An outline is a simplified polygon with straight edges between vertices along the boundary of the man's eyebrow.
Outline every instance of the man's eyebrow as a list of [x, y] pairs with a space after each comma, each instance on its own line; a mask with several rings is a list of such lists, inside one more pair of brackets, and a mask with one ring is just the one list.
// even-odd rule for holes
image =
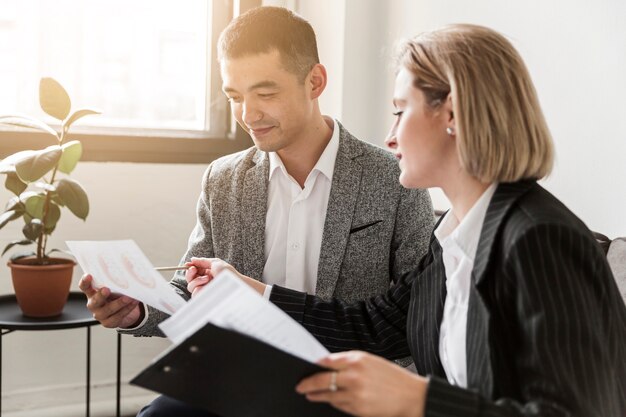
[[[278, 84], [273, 81], [268, 80], [264, 81], [261, 81], [255, 84], [254, 84], [248, 88], [248, 91], [253, 91], [258, 89], [267, 88], [278, 88]], [[240, 93], [235, 89], [233, 88], [228, 86], [224, 86], [223, 88], [223, 92], [227, 94], [235, 94]]]
[[278, 84], [277, 83], [273, 81], [268, 80], [266, 81], [262, 81], [255, 84], [254, 84], [248, 88], [248, 91], [252, 91], [257, 89], [268, 88], [277, 88]]

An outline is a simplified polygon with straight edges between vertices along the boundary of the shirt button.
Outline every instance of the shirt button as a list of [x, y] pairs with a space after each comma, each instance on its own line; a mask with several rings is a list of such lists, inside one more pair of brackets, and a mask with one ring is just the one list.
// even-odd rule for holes
[[292, 250], [294, 250], [294, 251], [299, 249], [300, 245], [297, 243], [293, 243], [291, 246]]

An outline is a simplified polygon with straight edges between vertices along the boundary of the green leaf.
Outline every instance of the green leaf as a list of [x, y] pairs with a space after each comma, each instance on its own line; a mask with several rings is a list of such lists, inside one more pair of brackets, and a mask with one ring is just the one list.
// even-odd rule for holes
[[7, 174], [5, 182], [5, 186], [8, 190], [12, 192], [17, 196], [18, 196], [27, 188], [27, 184], [22, 181], [15, 172], [11, 172]]
[[28, 252], [21, 252], [14, 254], [10, 257], [10, 259], [12, 262], [17, 260], [20, 259], [33, 256], [33, 257], [36, 256], [36, 253], [32, 251]]
[[36, 181], [38, 182], [34, 183], [34, 186], [40, 189], [50, 192], [55, 192], [56, 190], [56, 186], [43, 181]]
[[52, 78], [41, 78], [39, 91], [41, 108], [49, 115], [61, 121], [63, 121], [69, 114], [71, 106], [71, 102], [69, 96], [64, 88], [57, 81]]
[[[46, 199], [45, 196], [40, 195], [36, 195], [27, 199], [25, 203], [25, 209], [24, 218], [27, 225], [36, 221], [40, 222], [44, 220], [45, 203]], [[46, 233], [51, 233], [54, 229], [61, 215], [60, 207], [52, 201], [49, 202], [45, 221], [45, 225]]]
[[77, 164], [82, 154], [82, 144], [78, 141], [71, 141], [62, 145], [62, 149], [63, 153], [60, 159], [59, 164], [59, 170], [64, 173], [68, 174], [72, 172]]
[[61, 147], [57, 145], [53, 145], [39, 151], [34, 151], [34, 154], [25, 157], [15, 164], [16, 173], [22, 181], [30, 183], [37, 180], [54, 168], [58, 162], [62, 155], [62, 151]]
[[36, 154], [36, 151], [30, 150], [24, 150], [26, 151], [21, 151], [11, 155], [0, 161], [0, 173], [8, 173], [15, 172], [15, 165], [22, 160]]
[[0, 124], [2, 124], [24, 128], [37, 130], [42, 131], [48, 133], [53, 136], [58, 140], [59, 138], [57, 132], [52, 128], [43, 122], [25, 115], [6, 115], [4, 116], [0, 116]]
[[43, 229], [43, 224], [41, 220], [37, 219], [33, 219], [23, 227], [22, 231], [25, 237], [33, 241], [39, 238], [42, 233]]
[[82, 109], [74, 112], [63, 124], [65, 131], [69, 130], [69, 127], [75, 122], [79, 119], [85, 116], [90, 115], [97, 114], [101, 114], [101, 112], [93, 110], [87, 109]]
[[9, 210], [0, 215], [0, 229], [10, 222], [11, 221], [19, 218], [24, 213], [16, 210]]
[[45, 193], [44, 193], [40, 191], [38, 192], [30, 190], [28, 190], [24, 192], [19, 196], [19, 200], [23, 203], [27, 202], [25, 201], [27, 200], [33, 196], [37, 195], [41, 196], [45, 196]]
[[19, 197], [17, 196], [13, 196], [15, 197], [10, 198], [5, 207], [5, 211], [19, 209], [23, 211], [24, 207], [23, 203], [21, 202]]
[[25, 223], [28, 223], [34, 218], [31, 216], [25, 211], [23, 215], [23, 218]]
[[0, 256], [4, 255], [5, 253], [13, 247], [17, 245], [26, 245], [35, 243], [31, 240], [21, 240], [19, 241], [14, 241], [9, 243], [5, 248]]
[[47, 235], [51, 235], [53, 231], [54, 231], [56, 227], [56, 222], [55, 225], [50, 227], [46, 227], [45, 232]]
[[57, 185], [57, 193], [61, 199], [74, 215], [81, 219], [85, 220], [89, 212], [89, 201], [86, 193], [79, 183], [70, 179], [65, 178], [60, 180]]
[[56, 193], [55, 193], [51, 195], [51, 198], [53, 202], [62, 207], [65, 206], [65, 203], [60, 196]]
[[45, 230], [47, 234], [51, 234], [55, 228], [58, 221], [60, 219], [61, 213], [60, 207], [50, 201], [48, 211], [45, 222]]
[[43, 217], [44, 208], [45, 204], [45, 196], [38, 194], [29, 197], [24, 201], [25, 207], [25, 211], [31, 218], [40, 219], [40, 221]]
[[58, 249], [54, 248], [47, 252], [46, 256], [48, 256], [49, 257], [51, 253], [58, 252], [63, 253], [67, 255], [69, 255], [73, 257], [73, 255], [70, 251], [66, 250]]

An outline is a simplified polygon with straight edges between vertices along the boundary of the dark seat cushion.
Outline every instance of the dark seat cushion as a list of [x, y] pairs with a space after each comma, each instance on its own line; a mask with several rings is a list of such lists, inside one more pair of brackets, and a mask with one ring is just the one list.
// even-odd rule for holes
[[621, 237], [612, 240], [607, 254], [607, 260], [615, 278], [624, 302], [626, 303], [626, 237]]

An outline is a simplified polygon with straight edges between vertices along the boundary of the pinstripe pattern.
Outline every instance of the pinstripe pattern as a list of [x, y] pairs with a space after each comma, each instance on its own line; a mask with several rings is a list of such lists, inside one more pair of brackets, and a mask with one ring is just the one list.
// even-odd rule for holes
[[407, 273], [388, 293], [360, 303], [348, 304], [338, 301], [324, 302], [314, 297], [275, 287], [271, 299], [293, 317], [300, 321], [331, 350], [363, 349], [389, 358], [401, 356], [410, 348], [418, 373], [431, 376], [426, 407], [426, 416], [579, 416], [626, 417], [626, 310], [603, 253], [586, 227], [563, 205], [534, 181], [500, 184], [490, 203], [483, 226], [473, 271], [468, 310], [467, 348], [468, 390], [448, 385], [438, 357], [438, 337], [445, 296], [445, 278], [440, 246], [431, 237], [430, 250], [414, 272]]

